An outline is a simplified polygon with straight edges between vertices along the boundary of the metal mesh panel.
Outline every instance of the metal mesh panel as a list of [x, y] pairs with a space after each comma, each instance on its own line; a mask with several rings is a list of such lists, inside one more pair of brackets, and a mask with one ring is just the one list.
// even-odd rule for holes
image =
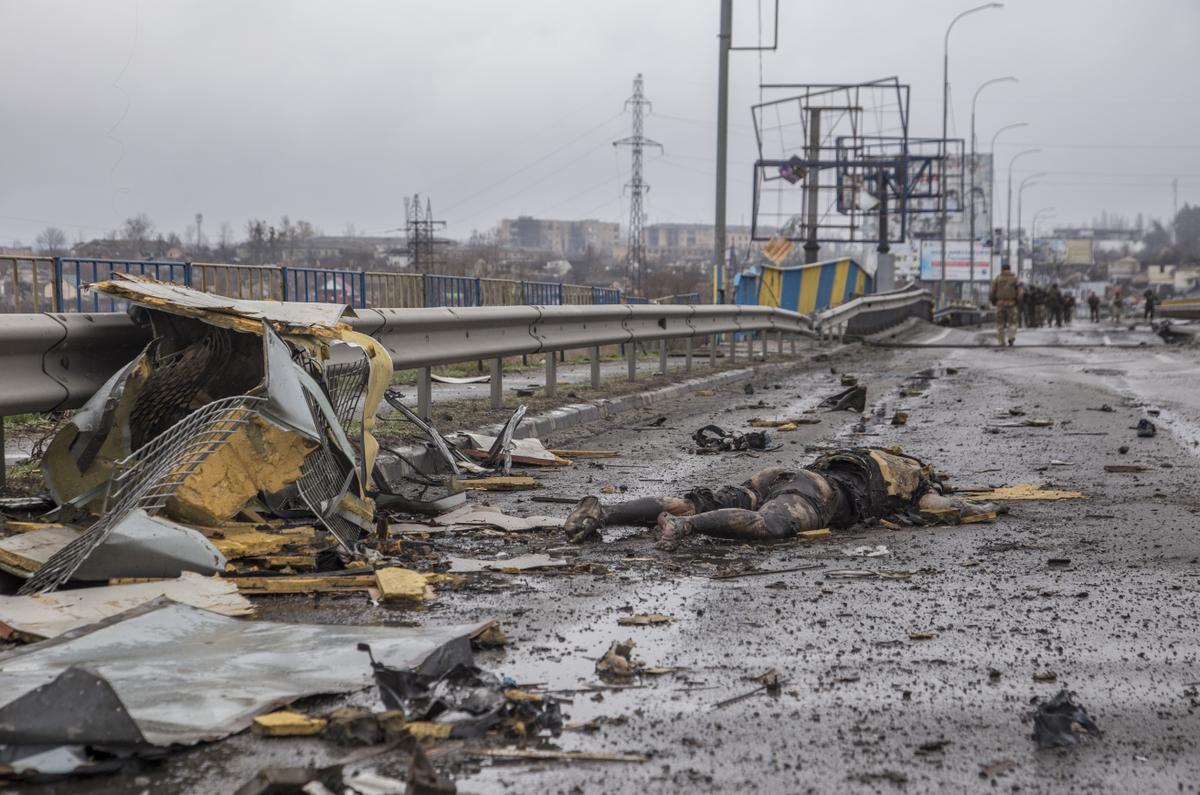
[[188, 347], [167, 356], [157, 357], [158, 339], [151, 348], [151, 370], [142, 391], [138, 395], [130, 413], [130, 448], [136, 450], [187, 416], [191, 403], [212, 368], [224, 362], [227, 358], [230, 347], [227, 333], [218, 329]]
[[308, 508], [347, 551], [354, 552], [354, 547], [361, 534], [361, 529], [338, 513], [342, 496], [347, 491], [351, 481], [352, 469], [345, 467], [329, 448], [327, 443], [308, 455], [301, 469], [301, 475], [297, 483], [299, 494]]
[[86, 559], [107, 539], [113, 528], [134, 510], [140, 508], [152, 515], [160, 510], [188, 477], [214, 452], [225, 444], [233, 433], [248, 422], [264, 399], [248, 396], [236, 396], [212, 402], [194, 412], [115, 465], [108, 487], [101, 519], [81, 535], [49, 558], [19, 590], [20, 594], [44, 593], [55, 589], [65, 583]]
[[354, 468], [334, 452], [331, 446], [329, 425], [324, 414], [311, 396], [305, 395], [317, 425], [322, 431], [322, 445], [307, 456], [301, 468], [301, 475], [296, 484], [300, 499], [346, 550], [353, 553], [355, 545], [361, 533], [360, 528], [337, 513], [342, 497], [350, 486]]
[[336, 364], [327, 364], [324, 369], [323, 380], [337, 419], [344, 428], [359, 420], [360, 407], [367, 387], [370, 370], [370, 362], [364, 354], [358, 361]]

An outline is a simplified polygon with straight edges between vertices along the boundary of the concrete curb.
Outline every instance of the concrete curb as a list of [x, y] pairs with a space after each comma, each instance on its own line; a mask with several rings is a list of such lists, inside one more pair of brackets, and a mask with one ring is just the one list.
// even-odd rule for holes
[[[747, 381], [764, 376], [772, 377], [786, 374], [810, 364], [814, 355], [835, 356], [857, 346], [855, 342], [832, 347], [827, 350], [817, 350], [791, 360], [758, 364], [734, 370], [700, 376], [653, 390], [583, 403], [569, 404], [544, 414], [525, 418], [514, 434], [515, 438], [537, 437], [542, 438], [553, 432], [566, 430], [640, 408], [648, 408], [658, 403], [682, 397], [693, 391]], [[440, 471], [441, 458], [427, 445], [403, 447], [397, 450], [419, 468], [427, 473]], [[403, 461], [386, 465], [389, 478], [402, 477], [412, 471]], [[478, 429], [477, 433], [485, 435], [497, 435], [502, 426], [497, 424]]]

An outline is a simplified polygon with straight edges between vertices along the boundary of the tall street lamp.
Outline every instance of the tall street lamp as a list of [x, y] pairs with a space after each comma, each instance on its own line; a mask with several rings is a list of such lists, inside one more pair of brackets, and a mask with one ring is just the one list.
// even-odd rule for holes
[[1005, 238], [1005, 250], [1002, 259], [1002, 264], [1007, 262], [1011, 265], [1012, 208], [1012, 174], [1013, 166], [1018, 159], [1024, 156], [1041, 152], [1043, 150], [1035, 148], [1024, 150], [1016, 154], [1011, 160], [1008, 168], [1007, 189], [1007, 228]]
[[993, 233], [992, 239], [991, 270], [995, 277], [996, 265], [995, 261], [997, 246], [997, 237], [994, 233], [997, 220], [994, 216], [995, 198], [995, 171], [996, 167], [995, 150], [996, 142], [1000, 135], [1009, 130], [1028, 126], [1027, 122], [1019, 122], [1000, 127], [993, 136], [988, 150], [992, 157], [993, 173], [992, 185], [989, 197], [989, 216], [993, 229], [988, 231]]
[[[1042, 208], [1035, 212], [1031, 220], [1030, 243], [1031, 263], [1034, 255], [1034, 249], [1036, 238], [1036, 229], [1039, 218], [1044, 215], [1048, 218], [1053, 218], [1055, 208], [1054, 206]], [[1029, 277], [1033, 278], [1032, 265]]]
[[[1017, 78], [1012, 76], [1007, 76], [986, 81], [977, 89], [972, 99], [971, 112], [970, 186], [969, 197], [970, 206], [969, 239], [970, 281], [969, 292], [973, 302], [975, 298], [975, 261], [974, 256], [976, 235], [975, 176], [977, 156], [976, 151], [976, 106], [979, 95], [988, 86], [1004, 82], [1019, 82]], [[989, 224], [991, 217], [991, 206], [989, 202]], [[994, 182], [994, 159], [992, 181]]]
[[943, 108], [941, 153], [942, 157], [943, 179], [940, 193], [941, 241], [941, 280], [939, 288], [939, 304], [944, 297], [945, 283], [947, 206], [945, 193], [946, 141], [948, 130], [948, 106], [949, 92], [948, 69], [948, 46], [950, 33], [956, 23], [964, 17], [974, 13], [993, 8], [1003, 8], [1003, 2], [989, 2], [962, 12], [952, 19], [946, 30], [944, 37], [943, 80]]
[[1032, 188], [1031, 181], [1043, 176], [1046, 176], [1048, 172], [1039, 172], [1028, 176], [1020, 182], [1018, 191], [1017, 234], [1017, 265], [1015, 271], [1016, 275], [1020, 278], [1020, 246], [1022, 209], [1022, 204], [1023, 192], [1027, 186]]

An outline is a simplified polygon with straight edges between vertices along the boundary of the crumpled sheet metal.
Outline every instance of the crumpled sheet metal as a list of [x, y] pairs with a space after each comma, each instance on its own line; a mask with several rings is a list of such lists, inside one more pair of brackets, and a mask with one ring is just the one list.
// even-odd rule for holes
[[[215, 740], [248, 727], [255, 716], [305, 696], [357, 691], [371, 686], [374, 677], [368, 658], [356, 649], [359, 643], [368, 643], [378, 661], [395, 668], [418, 668], [432, 676], [471, 661], [470, 637], [491, 623], [417, 628], [311, 625], [238, 620], [163, 599], [0, 657], [0, 727], [8, 704], [75, 667], [85, 667], [109, 684], [147, 741], [153, 745], [186, 744]], [[71, 704], [61, 705], [62, 743], [70, 745], [69, 731], [75, 719]], [[19, 736], [0, 736], [0, 743], [20, 742]]]
[[335, 336], [331, 333], [339, 325], [347, 329], [341, 318], [356, 316], [349, 305], [238, 299], [204, 292], [134, 274], [113, 274], [113, 279], [89, 285], [89, 289], [150, 308], [196, 318], [220, 327], [257, 333], [260, 323], [265, 320], [280, 329], [326, 337]]
[[235, 396], [208, 403], [162, 433], [144, 447], [114, 465], [105, 500], [105, 513], [78, 538], [54, 554], [20, 589], [21, 594], [39, 593], [53, 590], [67, 581], [81, 565], [108, 537], [112, 530], [138, 508], [151, 515], [161, 510], [183, 481], [190, 477], [209, 455], [223, 447], [230, 435], [238, 430], [252, 416], [257, 399], [247, 396]]

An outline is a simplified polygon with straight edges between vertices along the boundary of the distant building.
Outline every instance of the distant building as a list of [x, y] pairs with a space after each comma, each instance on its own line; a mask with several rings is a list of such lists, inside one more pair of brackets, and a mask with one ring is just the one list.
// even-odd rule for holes
[[497, 243], [504, 248], [543, 251], [566, 257], [577, 257], [590, 253], [601, 256], [613, 256], [620, 244], [620, 225], [612, 222], [604, 222], [594, 219], [568, 220], [539, 219], [528, 216], [521, 216], [515, 219], [504, 219], [500, 221], [497, 233]]
[[1108, 269], [1108, 273], [1110, 281], [1129, 280], [1142, 273], [1142, 265], [1135, 257], [1127, 256], [1109, 264]]
[[[649, 256], [660, 258], [698, 258], [711, 259], [714, 253], [715, 239], [715, 226], [708, 224], [660, 223], [646, 226], [646, 249]], [[749, 226], [727, 226], [726, 231], [726, 247], [732, 246], [739, 251], [743, 251], [751, 245], [751, 231]]]
[[286, 244], [291, 250], [316, 258], [329, 258], [343, 256], [349, 253], [369, 254], [373, 256], [383, 257], [398, 255], [406, 251], [406, 239], [402, 237], [374, 236], [316, 236], [311, 238], [299, 239]]

